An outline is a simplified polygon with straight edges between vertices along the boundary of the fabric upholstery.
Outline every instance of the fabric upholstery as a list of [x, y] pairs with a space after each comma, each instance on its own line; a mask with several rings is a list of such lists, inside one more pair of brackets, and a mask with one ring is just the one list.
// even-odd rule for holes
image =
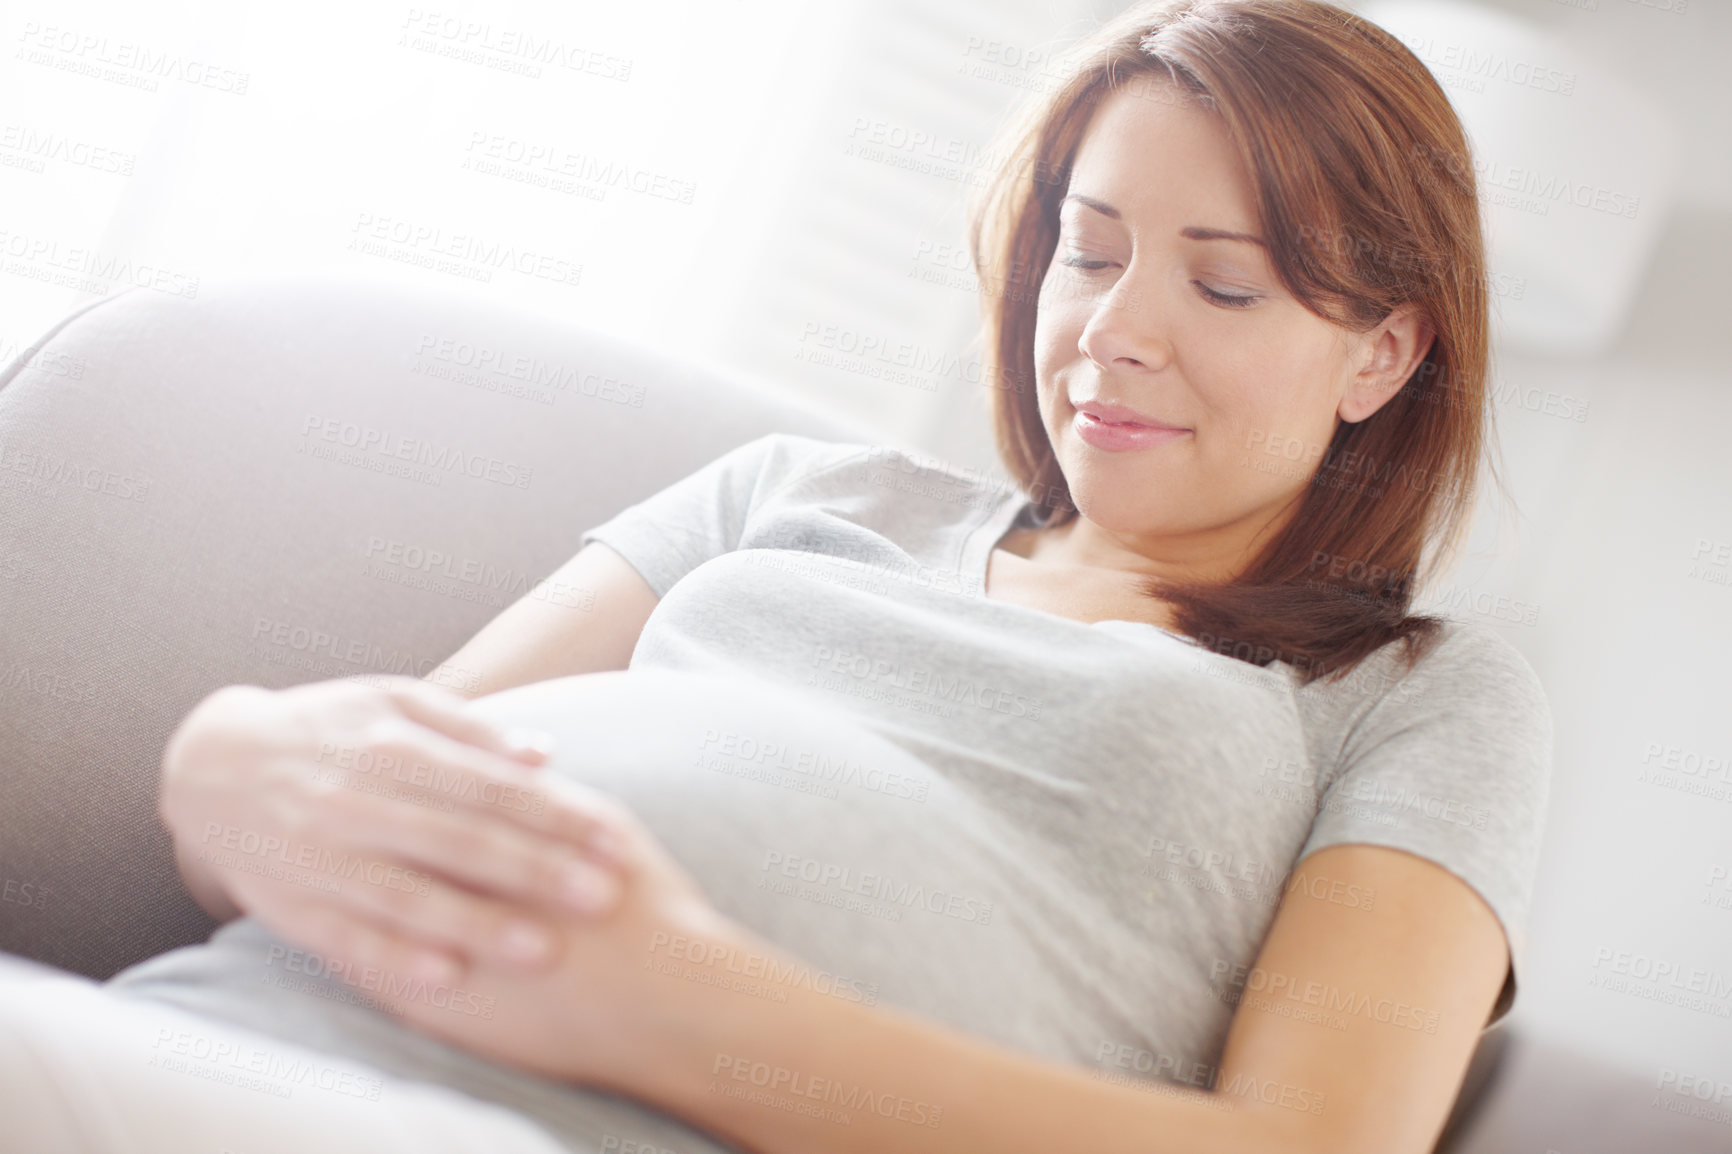
[[[187, 299], [135, 288], [78, 309], [0, 372], [0, 888], [0, 949], [98, 978], [168, 948], [204, 939], [214, 925], [178, 883], [168, 838], [155, 816], [156, 778], [165, 741], [184, 714], [211, 690], [237, 681], [273, 687], [364, 673], [428, 674], [501, 610], [577, 552], [579, 533], [745, 441], [775, 429], [853, 441], [870, 434], [752, 382], [574, 325], [521, 314], [460, 291], [406, 290], [394, 284], [303, 277], [233, 284]], [[577, 603], [579, 592], [551, 588], [544, 595]]]

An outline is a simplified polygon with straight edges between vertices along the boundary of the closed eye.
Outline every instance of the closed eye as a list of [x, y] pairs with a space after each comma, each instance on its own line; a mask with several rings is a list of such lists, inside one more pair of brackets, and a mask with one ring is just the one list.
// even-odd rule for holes
[[1229, 308], [1246, 308], [1261, 298], [1255, 295], [1242, 295], [1222, 293], [1209, 287], [1201, 281], [1194, 280], [1190, 282], [1211, 302]]
[[[1199, 280], [1193, 280], [1192, 283], [1204, 297], [1212, 303], [1224, 308], [1240, 309], [1248, 307], [1262, 298], [1253, 294], [1245, 295], [1225, 293], [1216, 290]], [[1090, 260], [1073, 254], [1062, 258], [1059, 263], [1067, 267], [1075, 268], [1084, 272], [1096, 272], [1114, 263], [1106, 260]]]

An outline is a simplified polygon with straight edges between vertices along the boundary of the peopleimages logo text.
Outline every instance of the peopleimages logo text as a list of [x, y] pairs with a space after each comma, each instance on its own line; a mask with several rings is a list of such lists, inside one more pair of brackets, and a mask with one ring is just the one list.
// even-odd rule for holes
[[382, 457], [411, 462], [422, 467], [447, 473], [456, 472], [469, 477], [514, 487], [528, 488], [533, 475], [533, 466], [477, 453], [336, 418], [310, 415], [303, 420], [302, 438], [309, 441], [316, 439], [360, 453], [371, 453]]

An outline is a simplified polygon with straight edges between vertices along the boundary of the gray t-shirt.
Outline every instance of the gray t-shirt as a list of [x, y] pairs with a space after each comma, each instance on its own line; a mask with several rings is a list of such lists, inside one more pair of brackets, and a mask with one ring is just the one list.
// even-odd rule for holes
[[[1258, 668], [1144, 622], [1081, 622], [982, 596], [989, 553], [1012, 528], [1034, 524], [1034, 506], [1021, 491], [895, 449], [773, 433], [743, 445], [583, 534], [624, 555], [659, 595], [626, 672], [555, 680], [482, 699], [497, 718], [541, 725], [561, 738], [555, 769], [620, 795], [696, 877], [718, 908], [811, 967], [775, 975], [691, 948], [653, 960], [670, 975], [773, 1005], [789, 983], [921, 1013], [960, 1030], [1057, 1061], [1142, 1075], [1209, 1086], [1236, 1004], [1285, 888], [1306, 854], [1353, 841], [1402, 848], [1446, 867], [1482, 895], [1506, 932], [1513, 962], [1491, 1020], [1507, 1013], [1515, 994], [1549, 786], [1552, 728], [1544, 690], [1521, 654], [1487, 627], [1458, 621], [1410, 673], [1393, 644], [1371, 655], [1345, 681], [1304, 685], [1284, 662]], [[200, 946], [171, 952], [121, 973], [110, 983], [520, 1108], [575, 1150], [598, 1150], [607, 1134], [689, 1152], [725, 1149], [654, 1109], [530, 1077], [425, 1038], [304, 975], [284, 981], [281, 943], [244, 918]], [[1375, 893], [1333, 892], [1341, 905], [1375, 909]], [[1347, 1000], [1319, 1017], [1374, 1011]], [[1409, 1028], [1436, 1028], [1420, 1006]]]

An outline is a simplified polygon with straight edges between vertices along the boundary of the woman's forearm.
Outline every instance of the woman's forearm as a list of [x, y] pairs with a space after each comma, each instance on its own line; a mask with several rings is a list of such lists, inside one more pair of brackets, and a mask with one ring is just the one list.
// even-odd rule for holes
[[1276, 1119], [1264, 1112], [1236, 1111], [1232, 1098], [1164, 1083], [1137, 1089], [1093, 1079], [1086, 1072], [1021, 1054], [892, 1009], [867, 1007], [805, 988], [790, 990], [787, 1002], [764, 1001], [713, 988], [692, 987], [677, 1039], [670, 1039], [650, 1085], [636, 1090], [702, 1128], [763, 1154], [962, 1154], [968, 1152], [1048, 1154], [1056, 1150], [1087, 1150], [1094, 1154], [1286, 1154], [1311, 1148], [1306, 1118]]

